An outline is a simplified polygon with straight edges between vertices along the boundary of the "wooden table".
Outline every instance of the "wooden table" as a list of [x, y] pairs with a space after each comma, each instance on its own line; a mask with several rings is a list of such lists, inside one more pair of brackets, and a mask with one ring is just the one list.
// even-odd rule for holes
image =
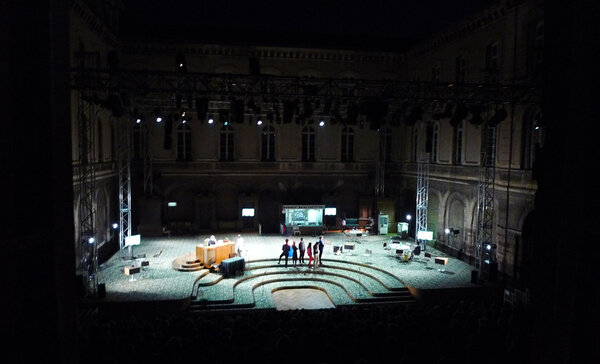
[[210, 267], [212, 263], [220, 264], [224, 259], [229, 259], [231, 253], [235, 254], [235, 242], [219, 242], [215, 245], [208, 246], [202, 245], [196, 245], [196, 258], [206, 267]]

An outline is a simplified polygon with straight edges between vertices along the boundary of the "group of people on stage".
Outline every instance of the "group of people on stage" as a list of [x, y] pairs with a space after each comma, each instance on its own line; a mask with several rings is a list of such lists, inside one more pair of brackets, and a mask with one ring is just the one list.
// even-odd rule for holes
[[302, 236], [297, 246], [295, 240], [290, 244], [289, 239], [286, 238], [284, 243], [282, 246], [282, 252], [279, 257], [278, 264], [280, 264], [282, 258], [285, 258], [285, 266], [288, 267], [288, 258], [291, 257], [294, 268], [298, 264], [305, 264], [304, 257], [306, 252], [309, 258], [308, 267], [311, 268], [314, 260], [314, 267], [322, 264], [321, 258], [323, 253], [324, 247], [323, 237], [319, 235], [319, 239], [315, 243], [309, 242], [306, 247]]

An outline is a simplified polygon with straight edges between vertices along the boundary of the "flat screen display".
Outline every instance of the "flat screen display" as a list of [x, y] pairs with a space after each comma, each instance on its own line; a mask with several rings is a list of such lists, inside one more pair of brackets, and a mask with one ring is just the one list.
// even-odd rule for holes
[[255, 214], [255, 209], [253, 208], [242, 208], [242, 216], [245, 217], [253, 217]]
[[417, 235], [417, 239], [422, 240], [433, 240], [433, 232], [431, 231], [418, 231]]
[[335, 216], [337, 212], [335, 207], [326, 207], [324, 213], [327, 216]]

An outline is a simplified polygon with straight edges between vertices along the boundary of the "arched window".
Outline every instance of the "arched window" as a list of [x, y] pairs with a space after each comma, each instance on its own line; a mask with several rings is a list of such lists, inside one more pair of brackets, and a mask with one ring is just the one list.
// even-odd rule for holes
[[267, 126], [262, 129], [261, 148], [261, 157], [262, 161], [275, 161], [275, 136], [276, 136], [274, 128], [271, 126]]
[[341, 160], [344, 162], [350, 162], [354, 161], [354, 132], [352, 128], [346, 127], [342, 129], [341, 148]]
[[191, 129], [189, 125], [182, 123], [177, 126], [177, 160], [184, 161], [188, 161], [192, 159], [191, 152]]
[[315, 129], [311, 126], [305, 126], [302, 131], [302, 161], [306, 161], [310, 162], [315, 161]]
[[133, 160], [142, 160], [144, 156], [144, 152], [146, 147], [146, 134], [147, 132], [145, 127], [141, 124], [135, 124], [133, 128], [132, 154]]
[[454, 164], [458, 165], [462, 165], [463, 143], [463, 136], [464, 120], [457, 124], [454, 128], [453, 147], [453, 156]]
[[220, 130], [220, 161], [234, 161], [234, 131], [231, 125], [227, 124], [222, 126]]

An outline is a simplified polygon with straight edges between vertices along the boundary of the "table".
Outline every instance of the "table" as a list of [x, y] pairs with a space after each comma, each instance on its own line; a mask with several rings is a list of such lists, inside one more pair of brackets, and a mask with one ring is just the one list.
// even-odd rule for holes
[[219, 242], [215, 245], [208, 246], [200, 245], [196, 245], [196, 257], [205, 267], [209, 267], [213, 263], [219, 264], [224, 260], [229, 258], [230, 254], [235, 254], [235, 242]]
[[411, 249], [410, 245], [401, 243], [391, 243], [390, 246], [392, 253], [393, 254], [395, 255], [396, 254], [396, 250], [403, 250], [403, 252], [407, 251], [411, 251]]
[[245, 262], [244, 258], [240, 257], [234, 257], [221, 261], [220, 271], [226, 276], [230, 276], [234, 275], [239, 272], [243, 274], [245, 267]]

